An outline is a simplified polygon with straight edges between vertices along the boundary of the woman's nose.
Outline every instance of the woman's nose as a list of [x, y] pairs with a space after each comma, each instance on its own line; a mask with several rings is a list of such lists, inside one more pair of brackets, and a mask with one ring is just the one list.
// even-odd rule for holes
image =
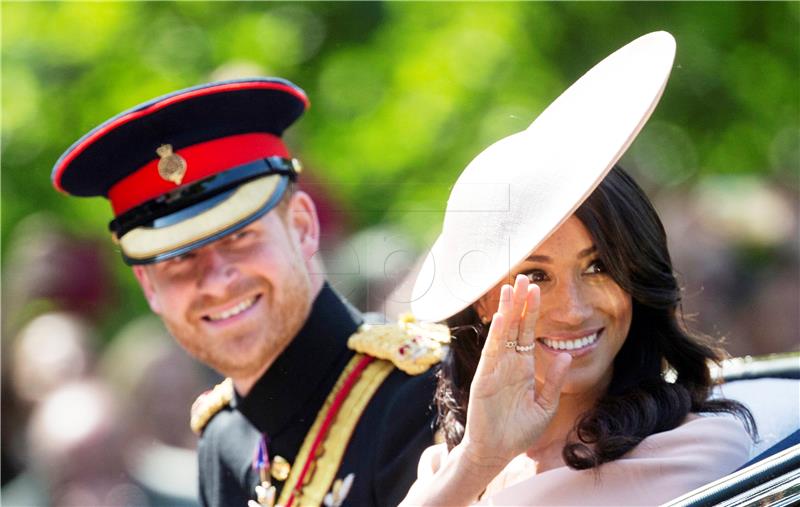
[[555, 287], [547, 294], [542, 297], [542, 314], [552, 321], [572, 326], [577, 326], [583, 323], [591, 316], [592, 310], [592, 306], [584, 287], [582, 287], [579, 281], [569, 280], [562, 280], [557, 283]]

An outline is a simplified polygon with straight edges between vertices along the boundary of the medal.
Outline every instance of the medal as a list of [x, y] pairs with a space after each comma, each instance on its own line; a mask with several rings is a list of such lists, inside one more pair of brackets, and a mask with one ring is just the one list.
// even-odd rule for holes
[[256, 500], [248, 500], [248, 507], [275, 507], [276, 491], [275, 486], [271, 484], [270, 477], [270, 465], [269, 456], [267, 448], [267, 438], [265, 434], [262, 434], [253, 461], [253, 467], [258, 473], [260, 482], [255, 488]]

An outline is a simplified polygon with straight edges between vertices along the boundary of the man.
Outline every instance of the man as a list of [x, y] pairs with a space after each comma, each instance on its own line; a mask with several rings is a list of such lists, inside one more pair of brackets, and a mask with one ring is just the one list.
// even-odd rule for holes
[[191, 354], [229, 378], [196, 401], [192, 411], [192, 427], [199, 432], [200, 498], [205, 505], [396, 505], [414, 480], [418, 456], [433, 440], [431, 403], [434, 381], [430, 366], [442, 357], [447, 331], [409, 321], [393, 326], [362, 326], [362, 317], [326, 284], [317, 252], [321, 233], [314, 203], [308, 194], [293, 187], [300, 169], [283, 144], [281, 135], [309, 106], [305, 92], [286, 80], [256, 78], [207, 84], [161, 97], [111, 118], [75, 143], [56, 163], [52, 178], [57, 189], [79, 196], [106, 195], [116, 215], [109, 227], [124, 259], [132, 268], [152, 310], [159, 315], [178, 342]]

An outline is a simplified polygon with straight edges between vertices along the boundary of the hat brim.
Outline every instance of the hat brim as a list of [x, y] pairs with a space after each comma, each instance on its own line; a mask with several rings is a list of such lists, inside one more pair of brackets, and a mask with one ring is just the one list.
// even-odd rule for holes
[[500, 282], [566, 220], [592, 192], [622, 155], [647, 121], [661, 96], [672, 68], [675, 52], [675, 40], [667, 32], [654, 32], [631, 42], [596, 65], [562, 94], [524, 131], [505, 138], [486, 149], [469, 164], [454, 186], [449, 199], [442, 232], [427, 255], [412, 289], [411, 309], [418, 318], [435, 321], [443, 320], [464, 309]]
[[210, 243], [251, 223], [275, 207], [280, 201], [288, 186], [289, 179], [286, 175], [272, 174], [243, 184], [233, 189], [167, 216], [158, 219], [148, 226], [142, 226], [131, 230], [118, 239], [123, 258], [127, 264], [148, 264], [165, 260], [175, 257]]

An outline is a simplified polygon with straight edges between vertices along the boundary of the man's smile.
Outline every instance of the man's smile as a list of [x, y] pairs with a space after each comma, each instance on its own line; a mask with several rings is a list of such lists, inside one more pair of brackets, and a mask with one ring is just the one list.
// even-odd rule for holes
[[256, 295], [251, 296], [228, 308], [210, 313], [203, 316], [203, 320], [211, 322], [217, 322], [229, 319], [238, 315], [244, 312], [256, 304], [256, 303], [261, 297], [260, 293]]

